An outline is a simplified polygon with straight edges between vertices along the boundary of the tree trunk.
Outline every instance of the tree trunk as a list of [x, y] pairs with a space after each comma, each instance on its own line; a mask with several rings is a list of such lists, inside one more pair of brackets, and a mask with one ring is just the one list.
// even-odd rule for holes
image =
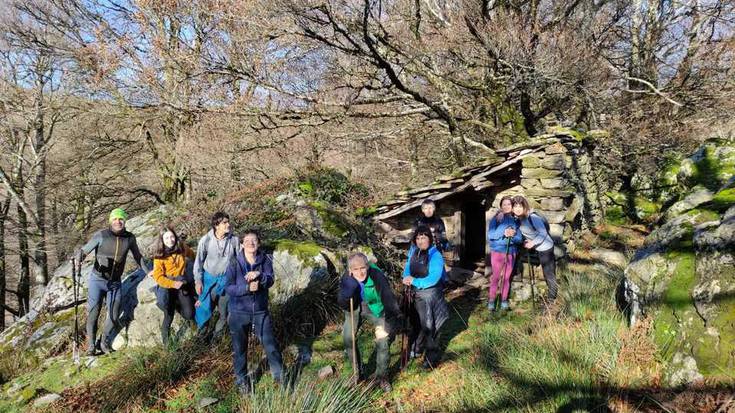
[[10, 202], [10, 197], [4, 203], [0, 212], [0, 331], [4, 331], [6, 327], [5, 322], [6, 292], [6, 267], [5, 244], [5, 222]]
[[35, 264], [37, 267], [36, 282], [41, 283], [45, 286], [49, 283], [46, 232], [46, 204], [45, 206], [46, 194], [45, 182], [46, 174], [46, 156], [42, 154], [45, 148], [44, 119], [43, 96], [43, 90], [45, 83], [43, 80], [45, 73], [41, 73], [37, 82], [37, 93], [35, 105], [35, 117], [34, 122], [35, 136], [34, 143], [35, 153], [39, 156], [37, 169], [36, 169], [34, 186], [36, 214], [38, 218], [37, 238], [35, 249]]
[[633, 186], [632, 182], [635, 175], [635, 171], [631, 171], [620, 177], [621, 183], [620, 192], [625, 195], [626, 205], [623, 206], [625, 215], [634, 223], [641, 223], [641, 219], [638, 217], [636, 209], [636, 198], [637, 194]]
[[59, 229], [59, 220], [60, 220], [58, 212], [58, 201], [55, 197], [51, 203], [51, 220], [50, 224], [51, 228], [51, 236], [53, 240], [54, 247], [57, 263], [60, 263], [64, 261], [64, 257], [66, 257], [66, 252], [67, 244], [66, 239], [62, 240], [61, 235]]
[[[642, 0], [634, 0], [631, 4], [632, 9], [631, 14], [630, 41], [630, 46], [631, 48], [628, 63], [628, 70], [631, 77], [641, 77], [641, 60], [642, 56], [641, 33], [643, 24], [642, 21]], [[628, 89], [635, 90], [639, 90], [641, 86], [636, 80], [628, 80]]]
[[19, 316], [27, 313], [29, 309], [30, 297], [30, 263], [28, 239], [28, 225], [26, 213], [19, 205], [17, 209], [18, 219], [18, 245], [21, 270], [17, 290]]

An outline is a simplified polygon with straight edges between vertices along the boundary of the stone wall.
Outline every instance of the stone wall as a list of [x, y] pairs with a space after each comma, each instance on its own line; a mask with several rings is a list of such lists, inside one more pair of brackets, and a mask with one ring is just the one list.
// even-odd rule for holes
[[593, 155], [592, 147], [580, 141], [560, 141], [545, 146], [542, 150], [523, 157], [520, 185], [501, 192], [497, 193], [492, 204], [495, 208], [503, 196], [521, 194], [525, 195], [533, 209], [549, 221], [551, 234], [557, 246], [555, 250], [557, 257], [565, 254], [565, 244], [572, 239], [575, 233], [589, 228], [601, 222], [603, 215], [600, 194], [605, 191], [601, 188], [600, 177], [595, 175], [591, 164]]
[[557, 245], [555, 252], [558, 256], [563, 256], [575, 235], [601, 223], [604, 215], [602, 196], [605, 192], [604, 180], [594, 168], [594, 141], [605, 133], [593, 131], [583, 134], [568, 130], [557, 130], [511, 147], [498, 150], [496, 159], [460, 169], [448, 177], [440, 177], [432, 185], [398, 193], [395, 198], [378, 207], [380, 213], [376, 218], [377, 231], [384, 234], [387, 242], [402, 246], [408, 243], [411, 226], [420, 212], [420, 200], [427, 198], [438, 199], [438, 215], [444, 219], [450, 241], [461, 248], [467, 224], [463, 218], [463, 201], [483, 198], [490, 202], [485, 203], [485, 225], [496, 212], [500, 199], [506, 195], [525, 195], [529, 200], [532, 208], [549, 220], [551, 234]]

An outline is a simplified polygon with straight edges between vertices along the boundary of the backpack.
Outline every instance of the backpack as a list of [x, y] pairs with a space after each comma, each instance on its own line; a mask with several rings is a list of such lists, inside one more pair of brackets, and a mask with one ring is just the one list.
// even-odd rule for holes
[[[204, 244], [205, 242], [205, 245], [209, 243], [211, 239], [211, 235], [209, 231], [205, 234], [204, 238], [205, 238]], [[233, 245], [233, 256], [236, 256], [237, 254], [237, 246], [238, 242], [235, 242], [235, 245]], [[205, 249], [205, 254], [202, 258], [203, 261], [206, 260], [206, 251]]]
[[538, 232], [538, 230], [534, 224], [532, 219], [531, 218], [532, 215], [535, 215], [542, 220], [543, 223], [546, 230], [546, 233], [550, 235], [550, 226], [548, 220], [542, 215], [534, 211], [529, 214], [528, 219], [529, 223], [534, 230]]

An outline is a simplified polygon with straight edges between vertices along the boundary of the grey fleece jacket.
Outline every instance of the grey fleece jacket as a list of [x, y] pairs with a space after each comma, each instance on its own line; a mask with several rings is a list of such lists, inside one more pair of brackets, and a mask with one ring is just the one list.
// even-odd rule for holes
[[240, 243], [238, 238], [230, 233], [227, 233], [223, 239], [219, 240], [215, 237], [213, 229], [210, 229], [206, 235], [199, 240], [193, 269], [195, 281], [201, 282], [205, 271], [212, 275], [219, 276], [223, 275], [226, 271], [231, 257], [235, 255]]
[[92, 273], [99, 277], [112, 281], [120, 281], [125, 267], [126, 258], [129, 252], [132, 253], [134, 259], [141, 269], [147, 273], [151, 270], [146, 264], [136, 242], [136, 237], [130, 232], [126, 230], [116, 233], [109, 228], [96, 232], [91, 239], [77, 252], [77, 258], [81, 263], [87, 255], [95, 250], [95, 259]]

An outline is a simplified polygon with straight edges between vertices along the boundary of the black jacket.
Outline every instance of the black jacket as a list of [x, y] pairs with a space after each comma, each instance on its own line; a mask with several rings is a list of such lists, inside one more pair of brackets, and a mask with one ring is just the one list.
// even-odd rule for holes
[[412, 229], [414, 235], [419, 226], [427, 226], [432, 232], [434, 240], [434, 244], [440, 252], [447, 250], [448, 246], [448, 240], [447, 240], [445, 224], [441, 218], [435, 215], [427, 218], [422, 214], [415, 222]]
[[127, 254], [131, 252], [135, 261], [147, 274], [150, 270], [144, 261], [137, 244], [135, 236], [130, 232], [126, 230], [116, 233], [109, 229], [105, 229], [97, 232], [91, 238], [78, 252], [77, 259], [81, 262], [90, 252], [95, 251], [95, 257], [94, 266], [92, 272], [96, 275], [105, 279], [113, 281], [120, 281], [124, 270]]

